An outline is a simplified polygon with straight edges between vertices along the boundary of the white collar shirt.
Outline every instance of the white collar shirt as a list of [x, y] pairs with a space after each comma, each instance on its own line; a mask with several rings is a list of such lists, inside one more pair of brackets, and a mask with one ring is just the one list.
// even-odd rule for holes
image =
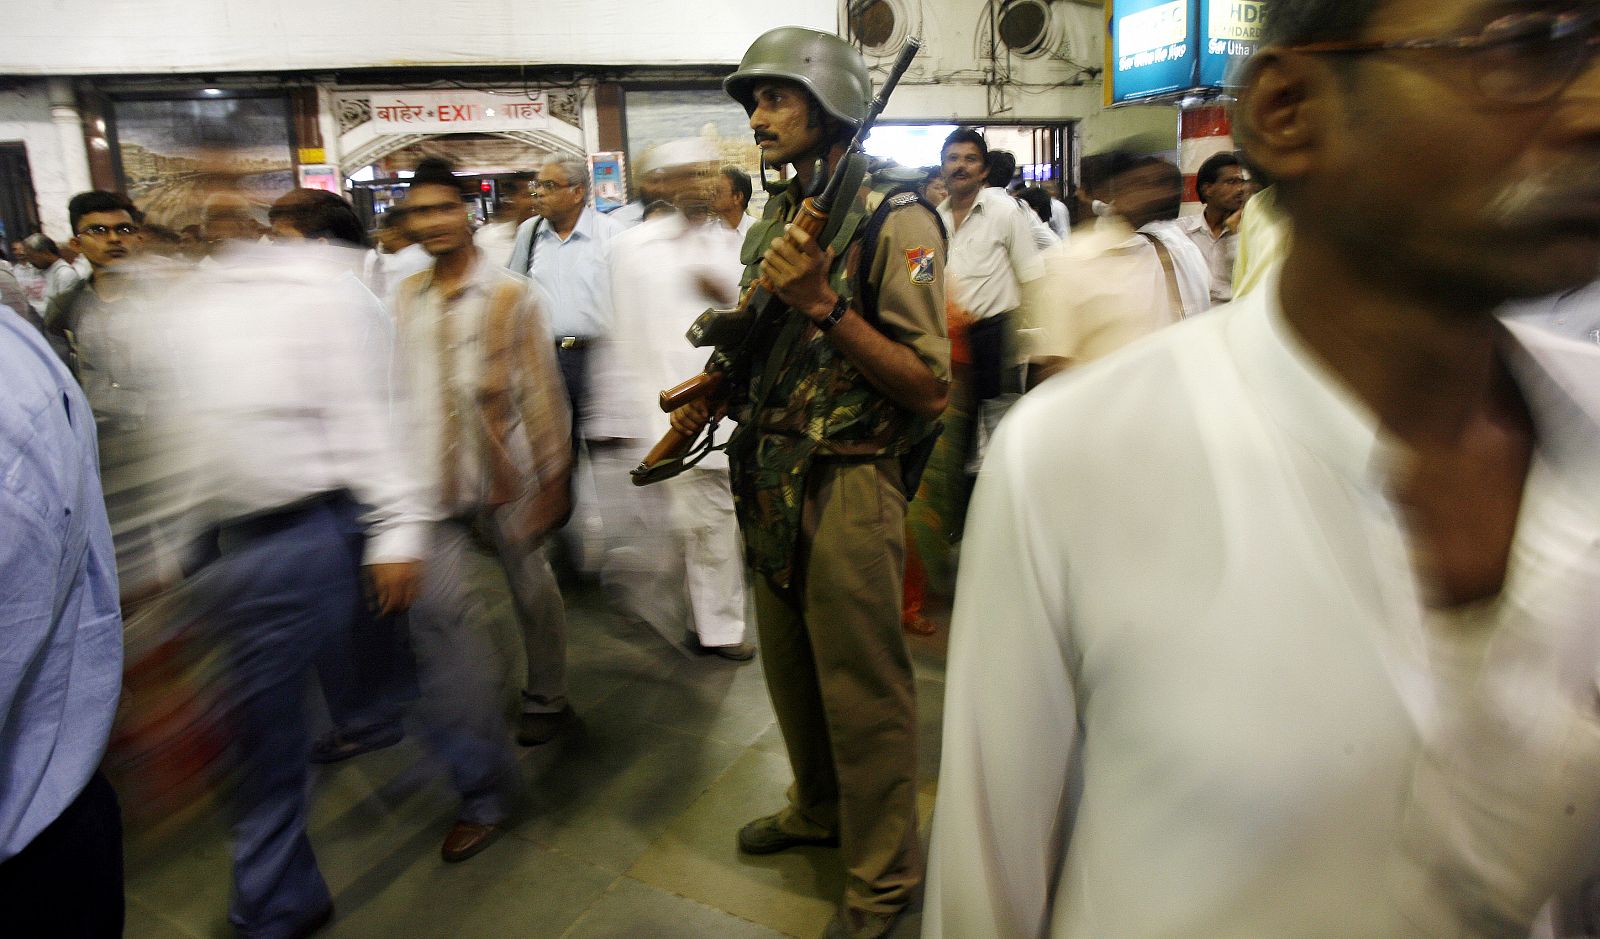
[[1042, 260], [1044, 275], [1028, 286], [1026, 323], [1036, 330], [1033, 353], [1039, 356], [1064, 359], [1074, 366], [1085, 365], [1181, 319], [1183, 312], [1172, 307], [1167, 279], [1160, 258], [1148, 239], [1134, 232], [1121, 218], [1108, 218], [1078, 231], [1072, 241], [1047, 251]]
[[958, 229], [950, 199], [944, 200], [937, 209], [948, 234], [946, 284], [952, 301], [975, 318], [982, 319], [1016, 310], [1021, 304], [1023, 285], [1036, 279], [1043, 273], [1031, 223], [1018, 209], [1017, 201], [998, 188], [986, 187], [978, 195], [969, 213]]
[[1232, 300], [1234, 270], [1238, 254], [1239, 237], [1237, 233], [1225, 227], [1222, 234], [1218, 235], [1213, 232], [1203, 212], [1182, 217], [1177, 223], [1205, 258], [1209, 272], [1211, 298], [1213, 303], [1225, 303]]
[[45, 285], [42, 301], [46, 309], [59, 296], [69, 291], [81, 281], [82, 277], [77, 268], [63, 259], [58, 258], [44, 273], [43, 277]]
[[421, 558], [428, 524], [438, 515], [420, 489], [409, 449], [400, 446], [390, 414], [384, 379], [389, 370], [370, 334], [371, 323], [383, 316], [376, 299], [351, 274], [345, 253], [317, 245], [241, 245], [227, 247], [224, 262], [195, 266], [174, 284], [159, 333], [173, 343], [172, 360], [179, 365], [177, 403], [191, 429], [186, 438], [194, 456], [205, 518], [218, 522], [270, 512], [312, 496], [345, 489], [367, 510], [366, 564]]
[[548, 221], [532, 220], [534, 231], [531, 248], [531, 261], [525, 273], [543, 289], [550, 300], [549, 315], [554, 337], [573, 337], [592, 340], [608, 335], [609, 327], [605, 314], [608, 275], [605, 260], [610, 239], [624, 230], [617, 221], [586, 206], [573, 229], [564, 240]]
[[1069, 211], [1066, 205], [1058, 199], [1050, 199], [1051, 212], [1050, 227], [1059, 240], [1065, 241], [1069, 238], [1071, 225]]
[[1526, 936], [1539, 908], [1593, 864], [1588, 842], [1600, 817], [1600, 724], [1595, 703], [1600, 648], [1600, 396], [1593, 381], [1600, 350], [1513, 324], [1505, 353], [1540, 431], [1503, 591], [1495, 602], [1449, 617], [1428, 616], [1389, 479], [1400, 451], [1285, 325], [1271, 281], [1263, 291], [1030, 393], [1007, 417], [988, 456], [969, 518], [953, 622], [938, 803], [933, 828], [923, 939], [987, 936]]
[[1211, 267], [1204, 254], [1193, 242], [1177, 220], [1163, 220], [1150, 223], [1141, 228], [1140, 232], [1158, 238], [1167, 249], [1173, 265], [1185, 317], [1204, 312], [1213, 306], [1213, 284]]
[[1512, 304], [1502, 311], [1502, 315], [1510, 319], [1529, 323], [1587, 343], [1600, 344], [1600, 279], [1582, 288], [1537, 300]]

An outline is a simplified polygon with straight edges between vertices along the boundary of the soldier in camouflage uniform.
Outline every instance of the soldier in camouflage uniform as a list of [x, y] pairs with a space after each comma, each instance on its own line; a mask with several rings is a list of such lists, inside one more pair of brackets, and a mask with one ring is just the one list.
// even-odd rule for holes
[[[724, 88], [745, 107], [767, 165], [793, 165], [794, 182], [775, 191], [743, 246], [747, 285], [759, 275], [790, 310], [757, 346], [747, 398], [729, 405], [738, 427], [729, 443], [732, 486], [752, 572], [765, 674], [795, 774], [787, 808], [746, 825], [738, 835], [741, 851], [760, 855], [802, 845], [839, 844], [848, 872], [845, 895], [826, 937], [884, 936], [920, 881], [923, 868], [917, 832], [915, 699], [912, 669], [900, 628], [907, 484], [902, 471], [929, 437], [948, 396], [949, 348], [944, 319], [944, 236], [936, 215], [913, 195], [894, 194], [902, 182], [887, 174], [866, 175], [856, 193], [840, 193], [849, 215], [826, 247], [788, 224], [816, 178], [819, 159], [830, 174], [870, 105], [870, 79], [860, 54], [836, 36], [796, 26], [769, 31], [756, 41]], [[690, 405], [673, 415], [677, 429], [694, 433], [708, 416], [704, 405]]]

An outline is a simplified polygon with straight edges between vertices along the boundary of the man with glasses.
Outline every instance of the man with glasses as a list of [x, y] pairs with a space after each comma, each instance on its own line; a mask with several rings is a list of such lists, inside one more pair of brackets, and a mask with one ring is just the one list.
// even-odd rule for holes
[[136, 207], [122, 194], [96, 190], [78, 194], [69, 201], [68, 212], [74, 235], [68, 244], [90, 263], [92, 275], [86, 280], [78, 281], [61, 293], [46, 313], [46, 327], [59, 351], [64, 350], [69, 365], [82, 381], [78, 334], [87, 321], [101, 335], [105, 330], [104, 321], [129, 292], [129, 282], [118, 273], [135, 257], [142, 245], [141, 215]]
[[923, 936], [1528, 936], [1542, 908], [1593, 868], [1600, 811], [1600, 711], [1595, 704], [1600, 645], [1600, 391], [1600, 349], [1496, 318], [1505, 302], [1554, 294], [1588, 283], [1600, 267], [1600, 90], [1595, 3], [1480, 0], [1278, 0], [1240, 90], [1234, 130], [1251, 162], [1272, 179], [1295, 234], [1261, 290], [1031, 394], [1009, 415], [991, 450], [968, 523], [952, 631], [942, 763]]
[[[588, 163], [577, 157], [552, 157], [540, 169], [537, 185], [536, 215], [519, 227], [509, 269], [532, 279], [543, 292], [559, 369], [567, 398], [574, 455], [580, 443], [592, 344], [607, 334], [608, 249], [611, 238], [622, 230], [614, 221], [595, 211], [589, 203]], [[517, 739], [524, 746], [542, 745], [557, 736], [570, 714], [565, 677], [565, 627], [558, 595], [551, 582], [542, 601], [519, 602], [518, 613], [522, 623], [529, 666]]]
[[569, 397], [575, 444], [580, 438], [581, 416], [586, 390], [589, 346], [607, 333], [605, 294], [608, 276], [605, 258], [610, 239], [623, 229], [614, 220], [595, 211], [589, 203], [589, 176], [586, 162], [578, 157], [551, 158], [541, 169], [538, 182], [540, 214], [520, 226], [508, 268], [533, 279], [548, 294], [558, 360]]
[[1233, 300], [1232, 281], [1238, 246], [1239, 216], [1251, 193], [1248, 174], [1239, 158], [1233, 153], [1224, 152], [1212, 156], [1201, 165], [1196, 176], [1197, 193], [1204, 206], [1203, 212], [1180, 219], [1177, 223], [1198, 248], [1208, 263], [1210, 278], [1210, 301], [1215, 305]]

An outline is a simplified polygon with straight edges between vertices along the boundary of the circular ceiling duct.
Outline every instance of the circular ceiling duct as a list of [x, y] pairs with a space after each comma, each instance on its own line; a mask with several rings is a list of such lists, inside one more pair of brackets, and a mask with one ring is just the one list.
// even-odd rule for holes
[[849, 0], [846, 9], [848, 29], [851, 37], [859, 43], [863, 51], [879, 55], [891, 55], [897, 52], [908, 35], [907, 17], [902, 0]]
[[1051, 8], [1042, 0], [1006, 0], [996, 15], [996, 29], [1002, 44], [1014, 54], [1024, 57], [1035, 57], [1049, 52], [1052, 21]]

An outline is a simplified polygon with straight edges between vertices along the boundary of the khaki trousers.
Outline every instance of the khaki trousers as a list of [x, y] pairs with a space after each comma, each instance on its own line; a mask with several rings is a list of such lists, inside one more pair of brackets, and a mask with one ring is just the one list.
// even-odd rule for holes
[[803, 507], [801, 562], [793, 596], [782, 596], [762, 577], [754, 577], [759, 636], [765, 675], [795, 776], [783, 825], [799, 833], [837, 832], [847, 872], [845, 905], [885, 913], [903, 908], [923, 874], [916, 811], [916, 705], [912, 668], [900, 627], [906, 500], [900, 489], [898, 459], [861, 464], [816, 463]]

